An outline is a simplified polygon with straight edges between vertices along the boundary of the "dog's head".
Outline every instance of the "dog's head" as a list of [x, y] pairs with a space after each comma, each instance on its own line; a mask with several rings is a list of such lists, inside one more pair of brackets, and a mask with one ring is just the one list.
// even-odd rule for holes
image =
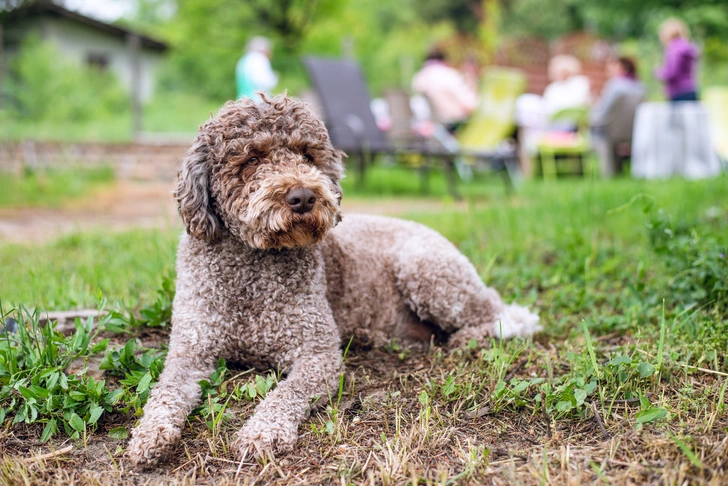
[[258, 249], [293, 248], [318, 243], [340, 219], [340, 203], [342, 192], [339, 183], [343, 173], [342, 159], [343, 153], [333, 148], [323, 123], [300, 101], [283, 96], [277, 96], [257, 104], [250, 99], [226, 103], [217, 114], [202, 126], [179, 171], [175, 196], [180, 214], [189, 235], [211, 242], [228, 233]]

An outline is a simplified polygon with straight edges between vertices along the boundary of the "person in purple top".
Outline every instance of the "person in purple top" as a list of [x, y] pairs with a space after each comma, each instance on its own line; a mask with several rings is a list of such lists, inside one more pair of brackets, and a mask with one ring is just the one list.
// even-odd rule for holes
[[697, 91], [695, 79], [695, 73], [697, 61], [700, 54], [696, 46], [689, 42], [689, 33], [686, 25], [680, 20], [673, 17], [664, 21], [659, 28], [659, 38], [665, 49], [664, 61], [663, 66], [657, 69], [656, 76], [665, 83], [667, 94], [671, 101], [697, 101]]

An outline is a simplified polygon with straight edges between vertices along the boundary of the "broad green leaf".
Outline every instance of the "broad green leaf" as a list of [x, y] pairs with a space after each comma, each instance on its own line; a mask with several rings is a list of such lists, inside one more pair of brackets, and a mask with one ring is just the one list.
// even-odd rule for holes
[[121, 389], [116, 389], [107, 394], [105, 398], [105, 402], [112, 405], [116, 404], [123, 395], [125, 390]]
[[611, 365], [616, 367], [622, 364], [629, 364], [633, 361], [632, 360], [631, 358], [625, 355], [619, 355], [612, 359], [609, 363]]
[[82, 433], [85, 427], [85, 424], [82, 418], [74, 412], [75, 413], [72, 413], [69, 420], [68, 421], [69, 425], [75, 430]]
[[667, 412], [666, 409], [658, 407], [653, 407], [648, 409], [643, 410], [636, 414], [636, 423], [640, 424], [649, 423], [662, 418], [666, 415]]
[[22, 396], [28, 400], [36, 400], [39, 398], [38, 397], [34, 391], [30, 389], [23, 386], [19, 386], [18, 389]]
[[512, 392], [517, 395], [527, 389], [530, 383], [528, 381], [522, 380], [519, 382], [513, 387]]
[[46, 381], [46, 386], [49, 391], [53, 391], [53, 390], [57, 385], [59, 380], [60, 374], [60, 372], [56, 371], [55, 371], [51, 374], [50, 374]]
[[572, 410], [573, 406], [571, 401], [569, 400], [567, 401], [559, 401], [556, 405], [556, 409], [561, 412], [568, 412], [568, 411]]
[[582, 406], [587, 396], [587, 392], [581, 389], [576, 388], [574, 391], [574, 396], [576, 401], [576, 405], [577, 407]]
[[655, 367], [649, 363], [647, 362], [642, 362], [638, 365], [637, 370], [640, 376], [640, 378], [646, 378], [652, 375], [655, 371]]
[[88, 421], [88, 425], [94, 425], [102, 415], [104, 411], [103, 407], [96, 404], [92, 404], [89, 410], [90, 415]]
[[30, 389], [32, 390], [36, 397], [39, 397], [39, 399], [47, 399], [50, 395], [49, 391], [46, 389], [36, 385], [31, 385]]
[[651, 408], [651, 403], [648, 398], [641, 394], [640, 395], [640, 405], [643, 410], [645, 410], [649, 408]]
[[146, 373], [139, 382], [139, 383], [137, 387], [137, 393], [142, 393], [149, 390], [151, 381], [152, 381], [152, 377], [150, 373]]
[[123, 440], [127, 438], [128, 438], [128, 432], [127, 428], [123, 427], [116, 427], [109, 430], [108, 434], [110, 438], [119, 440]]
[[49, 420], [43, 430], [41, 437], [41, 442], [44, 443], [48, 441], [58, 430], [56, 420], [55, 418]]
[[91, 353], [95, 354], [104, 352], [107, 348], [110, 341], [107, 337], [106, 339], [103, 340], [94, 345], [91, 349]]

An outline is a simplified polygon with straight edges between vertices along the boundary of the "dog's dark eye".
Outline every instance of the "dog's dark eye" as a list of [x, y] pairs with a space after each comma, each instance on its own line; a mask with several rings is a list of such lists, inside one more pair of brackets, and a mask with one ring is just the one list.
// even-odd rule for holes
[[313, 161], [313, 157], [307, 154], [304, 154], [304, 158], [307, 163], [312, 163]]
[[248, 164], [254, 164], [258, 163], [259, 159], [256, 157], [252, 157], [247, 160]]

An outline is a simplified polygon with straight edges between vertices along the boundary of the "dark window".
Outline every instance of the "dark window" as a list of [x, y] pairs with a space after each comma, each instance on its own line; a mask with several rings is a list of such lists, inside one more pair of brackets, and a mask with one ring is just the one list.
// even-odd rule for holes
[[103, 53], [87, 53], [87, 63], [90, 67], [99, 69], [100, 70], [105, 70], [108, 66], [109, 62], [108, 55]]

